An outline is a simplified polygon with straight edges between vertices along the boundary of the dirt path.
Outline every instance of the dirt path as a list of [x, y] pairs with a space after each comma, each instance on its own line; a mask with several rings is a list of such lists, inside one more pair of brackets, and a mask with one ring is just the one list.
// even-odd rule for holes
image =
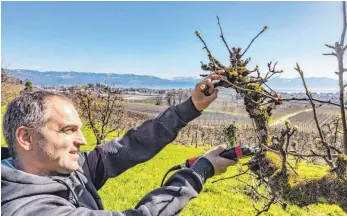
[[284, 117], [279, 119], [271, 124], [270, 126], [274, 126], [282, 124], [281, 123], [289, 118], [299, 114], [303, 112], [307, 112], [312, 111], [312, 108], [308, 108], [310, 109], [301, 110], [297, 112], [290, 114]]

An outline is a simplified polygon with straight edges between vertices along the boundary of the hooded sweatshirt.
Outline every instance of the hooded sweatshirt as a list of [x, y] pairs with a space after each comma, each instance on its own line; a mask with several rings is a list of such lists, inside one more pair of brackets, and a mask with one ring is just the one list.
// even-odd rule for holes
[[116, 177], [131, 167], [149, 160], [177, 137], [178, 133], [188, 122], [201, 115], [190, 98], [179, 105], [172, 106], [155, 118], [144, 122], [138, 127], [130, 130], [120, 139], [114, 139], [104, 144], [96, 146], [93, 151], [79, 153], [79, 169], [68, 175], [46, 176], [33, 175], [14, 168], [12, 157], [2, 161], [1, 168], [1, 209], [2, 215], [27, 216], [31, 215], [40, 216], [82, 215], [99, 216], [116, 216], [141, 215], [145, 216], [168, 215], [177, 215], [190, 200], [198, 195], [206, 179], [214, 175], [214, 169], [210, 161], [203, 157], [196, 161], [191, 168], [178, 171], [167, 180], [163, 187], [157, 188], [142, 198], [134, 208], [123, 211], [112, 211], [104, 210], [100, 197], [97, 192], [109, 178]]

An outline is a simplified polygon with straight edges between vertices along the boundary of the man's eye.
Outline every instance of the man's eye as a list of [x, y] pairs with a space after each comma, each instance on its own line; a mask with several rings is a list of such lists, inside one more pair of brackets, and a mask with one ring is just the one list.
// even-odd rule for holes
[[67, 134], [71, 134], [76, 131], [72, 128], [69, 129], [65, 129], [67, 130], [63, 131]]

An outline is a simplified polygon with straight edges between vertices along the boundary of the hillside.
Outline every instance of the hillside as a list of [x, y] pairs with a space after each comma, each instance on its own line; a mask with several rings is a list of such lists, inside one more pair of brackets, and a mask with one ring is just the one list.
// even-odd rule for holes
[[[105, 83], [109, 85], [115, 85], [121, 87], [153, 88], [159, 89], [178, 88], [193, 88], [194, 86], [201, 78], [197, 77], [177, 77], [170, 79], [166, 79], [154, 76], [146, 75], [127, 74], [105, 73], [83, 72], [74, 72], [50, 71], [42, 72], [35, 70], [15, 69], [13, 70], [6, 70], [10, 73], [22, 79], [23, 80], [28, 79], [32, 81], [34, 85], [84, 85], [90, 83]], [[268, 83], [273, 89], [285, 91], [298, 91], [303, 90], [301, 78], [284, 78], [274, 77]], [[312, 78], [306, 78], [307, 85], [312, 91], [316, 90], [325, 91], [336, 91], [338, 86], [338, 82], [337, 80], [325, 77], [314, 77]]]

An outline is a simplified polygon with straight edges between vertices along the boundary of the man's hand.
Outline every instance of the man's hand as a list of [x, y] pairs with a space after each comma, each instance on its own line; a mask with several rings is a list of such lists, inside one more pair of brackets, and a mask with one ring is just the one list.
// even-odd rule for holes
[[224, 151], [227, 147], [226, 145], [220, 145], [206, 153], [203, 157], [204, 157], [209, 160], [212, 164], [214, 168], [215, 174], [216, 175], [222, 174], [222, 173], [226, 172], [227, 168], [232, 165], [234, 165], [239, 161], [234, 160], [230, 160], [219, 156], [220, 153]]
[[[197, 110], [201, 111], [207, 108], [217, 97], [218, 89], [214, 89], [214, 84], [213, 86], [212, 80], [221, 80], [221, 77], [226, 78], [225, 76], [217, 74], [217, 73], [212, 73], [200, 82], [196, 84], [195, 88], [192, 94], [192, 101], [194, 105]], [[202, 88], [204, 85], [209, 86], [209, 93], [212, 95], [208, 96], [207, 96], [202, 92]], [[218, 71], [218, 73], [220, 73], [225, 72], [223, 71]]]

